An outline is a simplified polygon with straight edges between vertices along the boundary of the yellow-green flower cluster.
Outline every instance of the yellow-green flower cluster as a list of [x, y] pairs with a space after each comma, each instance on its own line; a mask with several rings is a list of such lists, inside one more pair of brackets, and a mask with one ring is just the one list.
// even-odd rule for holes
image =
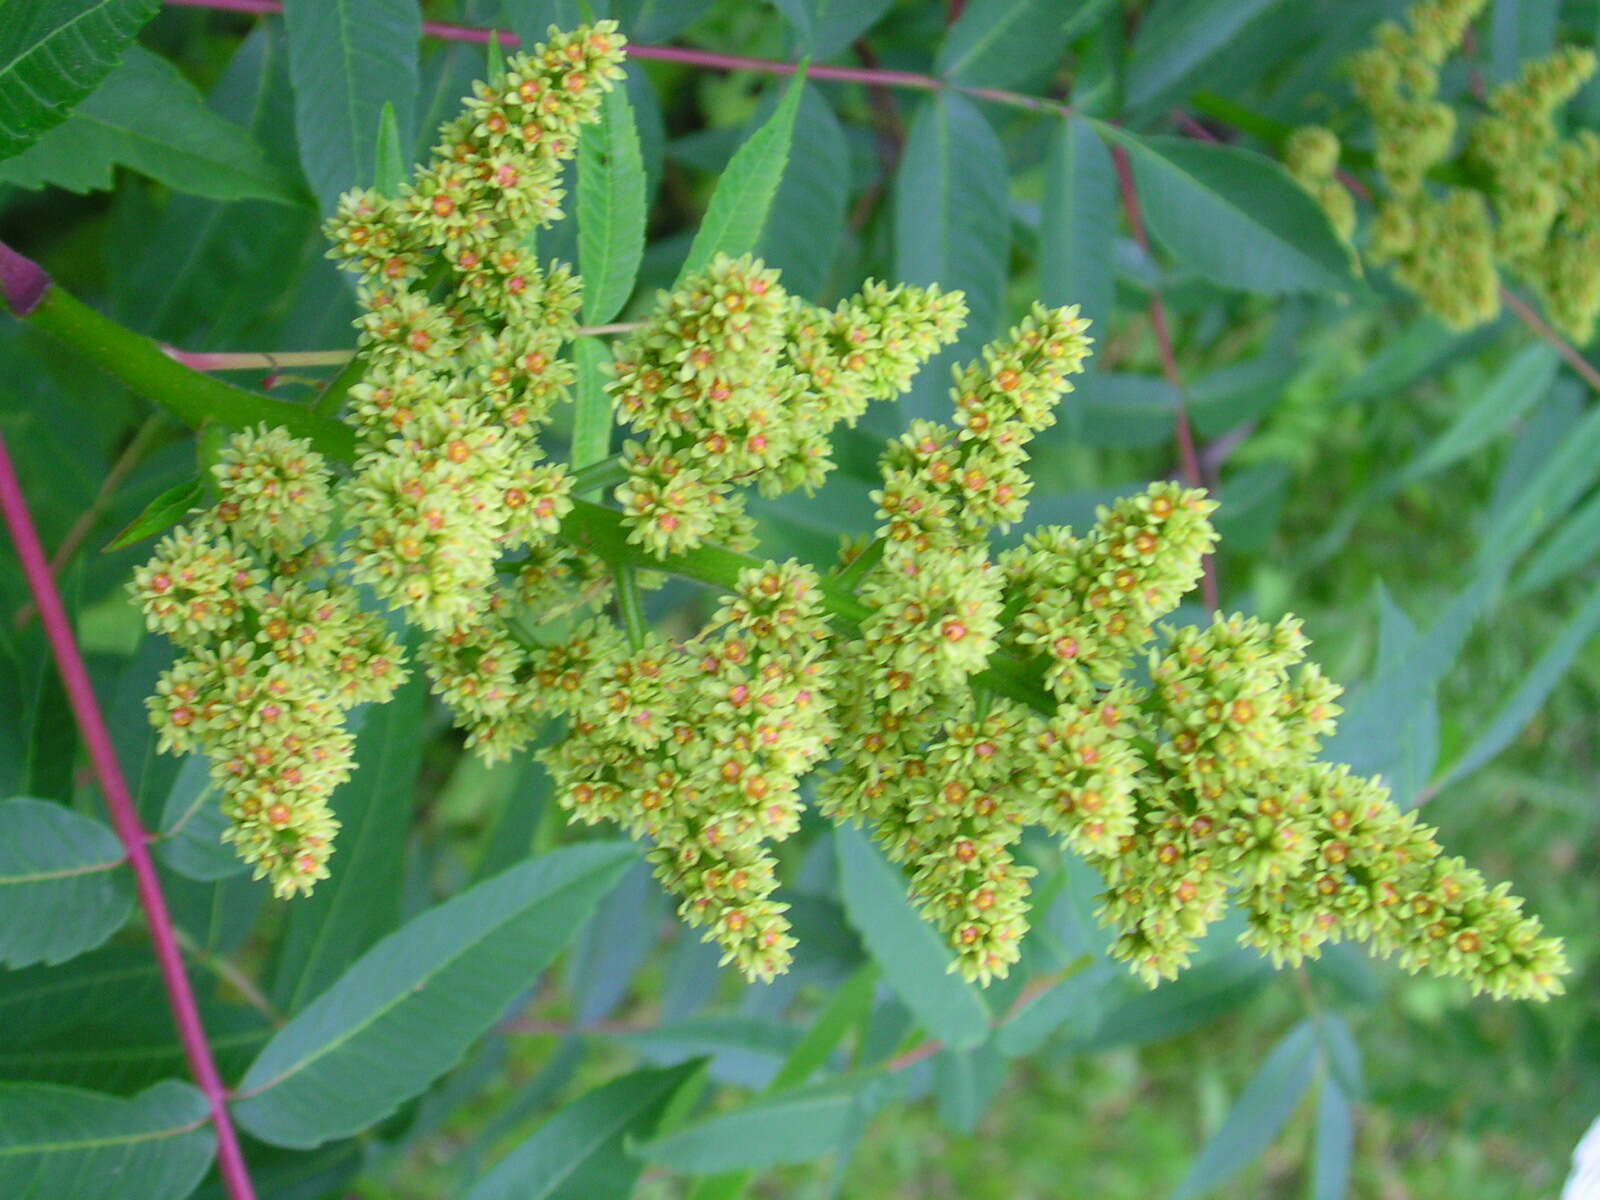
[[[1473, 328], [1499, 315], [1502, 267], [1512, 270], [1535, 289], [1554, 323], [1582, 342], [1592, 337], [1600, 306], [1600, 141], [1586, 130], [1562, 140], [1555, 129], [1555, 114], [1595, 72], [1594, 53], [1566, 46], [1524, 65], [1519, 78], [1499, 86], [1487, 99], [1488, 112], [1469, 126], [1459, 172], [1480, 176], [1485, 186], [1430, 187], [1427, 176], [1456, 155], [1457, 114], [1438, 94], [1440, 69], [1457, 48], [1487, 0], [1426, 0], [1408, 10], [1406, 27], [1389, 21], [1380, 26], [1374, 44], [1355, 55], [1349, 67], [1354, 91], [1373, 119], [1380, 195], [1365, 251], [1372, 263], [1392, 266], [1397, 280], [1444, 322], [1457, 329]], [[1348, 237], [1355, 221], [1349, 196], [1334, 178], [1340, 145], [1330, 131], [1313, 125], [1296, 131], [1283, 148], [1289, 171], [1319, 200], [1342, 235]]]
[[767, 979], [786, 969], [793, 944], [784, 904], [771, 898], [777, 883], [772, 845], [799, 828], [799, 779], [825, 755], [832, 732], [827, 695], [828, 665], [818, 579], [812, 569], [790, 562], [745, 570], [711, 625], [690, 643], [675, 645], [653, 636], [642, 647], [628, 648], [614, 630], [596, 626], [582, 631], [576, 643], [552, 652], [545, 667], [552, 701], [570, 716], [570, 736], [546, 755], [563, 805], [580, 821], [613, 820], [655, 844], [650, 856], [665, 887], [682, 897], [680, 913], [691, 925], [702, 926], [747, 977]]
[[831, 314], [790, 296], [758, 259], [719, 255], [703, 270], [660, 297], [651, 318], [620, 352], [611, 389], [621, 418], [644, 437], [624, 449], [630, 479], [616, 492], [628, 520], [630, 539], [660, 557], [713, 541], [743, 549], [751, 543], [740, 487], [754, 484], [768, 497], [796, 488], [815, 490], [830, 469], [827, 436], [837, 422], [854, 423], [871, 400], [890, 398], [906, 388], [917, 366], [953, 338], [966, 309], [959, 294], [871, 283]]
[[337, 824], [328, 807], [329, 794], [351, 771], [353, 741], [343, 727], [343, 713], [357, 703], [386, 701], [405, 677], [402, 651], [379, 619], [361, 609], [353, 587], [333, 572], [325, 545], [331, 511], [329, 472], [307, 442], [264, 429], [240, 433], [225, 447], [214, 469], [220, 499], [162, 540], [152, 560], [137, 571], [131, 587], [151, 631], [165, 634], [185, 652], [160, 678], [149, 708], [164, 751], [207, 754], [230, 826], [225, 835], [281, 897], [308, 891], [326, 872]]

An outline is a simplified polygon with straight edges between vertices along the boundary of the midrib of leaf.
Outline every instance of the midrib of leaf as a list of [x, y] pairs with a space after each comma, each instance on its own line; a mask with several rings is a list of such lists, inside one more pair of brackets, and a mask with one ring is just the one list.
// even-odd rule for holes
[[1014, 0], [1003, 17], [993, 22], [986, 31], [982, 33], [963, 56], [953, 61], [943, 74], [949, 77], [955, 77], [1016, 22], [1028, 6], [1027, 0]]
[[0, 887], [29, 884], [69, 878], [112, 870], [126, 862], [126, 855], [111, 861], [81, 865], [74, 867], [28, 874], [0, 876]]
[[[0, 65], [0, 76], [14, 70], [19, 64], [30, 60], [34, 54], [47, 52], [53, 49], [52, 44], [55, 40], [74, 30], [78, 24], [98, 15], [107, 8], [118, 2], [118, 0], [101, 0], [96, 6], [77, 15], [64, 24], [56, 27], [49, 35], [42, 40], [24, 48], [9, 61]], [[46, 99], [30, 88], [30, 92], [39, 100]], [[5, 8], [5, 0], [0, 0], [0, 8]]]
[[423, 976], [415, 980], [349, 1029], [255, 1088], [234, 1093], [235, 1099], [248, 1099], [262, 1094], [302, 1071], [365, 1031], [449, 969], [483, 942], [527, 914], [528, 909], [534, 905], [549, 902], [586, 882], [588, 875], [580, 875], [559, 888], [541, 895], [517, 908], [514, 912], [485, 930]]
[[[345, 83], [344, 98], [347, 109], [348, 129], [350, 140], [351, 162], [359, 167], [361, 160], [360, 152], [359, 111], [355, 89], [349, 84], [356, 78], [355, 63], [359, 49], [349, 36], [349, 0], [334, 0], [338, 19], [342, 63], [344, 67], [343, 78]], [[353, 186], [365, 185], [366, 180], [357, 179], [350, 181]]]
[[178, 160], [191, 169], [214, 171], [220, 166], [277, 192], [283, 187], [283, 181], [270, 172], [262, 173], [234, 162], [225, 163], [198, 155], [193, 152], [149, 136], [135, 126], [122, 124], [79, 108], [73, 113], [72, 119], [97, 127], [172, 159]]
[[[115, 1064], [183, 1057], [183, 1047], [174, 1041], [139, 1045], [104, 1046], [75, 1051], [45, 1045], [32, 1050], [0, 1054], [0, 1065], [39, 1063], [60, 1064], [81, 1064], [105, 1061]], [[209, 1035], [207, 1039], [213, 1050], [237, 1048], [268, 1040], [274, 1031], [270, 1026], [221, 1035]]]
[[148, 1132], [90, 1139], [79, 1141], [0, 1146], [0, 1158], [26, 1154], [45, 1154], [69, 1152], [78, 1152], [166, 1139], [191, 1132], [205, 1125], [210, 1120], [208, 1116], [182, 1125]]
[[11, 1007], [20, 1001], [45, 997], [55, 993], [130, 980], [142, 977], [154, 977], [158, 970], [153, 960], [149, 964], [129, 965], [92, 976], [81, 976], [64, 980], [51, 980], [36, 988], [17, 992], [8, 992], [0, 1001], [0, 1010]]
[[[581, 1148], [581, 1152], [570, 1157], [566, 1166], [548, 1181], [549, 1185], [529, 1200], [537, 1200], [537, 1196], [547, 1196], [553, 1193], [559, 1184], [571, 1178], [585, 1161], [607, 1141], [625, 1128], [638, 1115], [638, 1108], [618, 1116], [614, 1114], [612, 1125], [607, 1126], [603, 1134], [598, 1134]], [[639, 1109], [647, 1106], [658, 1093], [652, 1093], [651, 1097], [640, 1104]]]

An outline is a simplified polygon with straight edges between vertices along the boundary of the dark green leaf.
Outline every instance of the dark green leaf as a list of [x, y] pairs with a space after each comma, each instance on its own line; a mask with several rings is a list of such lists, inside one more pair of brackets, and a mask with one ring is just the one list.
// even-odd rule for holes
[[565, 945], [583, 917], [615, 883], [636, 853], [628, 843], [586, 843], [534, 859], [473, 887], [421, 915], [373, 947], [338, 980], [279, 1031], [244, 1076], [234, 1108], [241, 1125], [266, 1142], [305, 1149], [367, 1128], [448, 1070]]
[[1089, 28], [1109, 6], [1109, 0], [970, 0], [946, 35], [937, 57], [936, 70], [943, 77], [965, 84], [1006, 88], [1049, 72], [1056, 65], [1070, 42]]
[[1154, 236], [1171, 255], [1215, 285], [1266, 294], [1349, 290], [1353, 284], [1349, 250], [1337, 237], [1322, 210], [1280, 165], [1260, 155], [1238, 148], [1169, 137], [1139, 137], [1113, 125], [1095, 122], [1099, 132], [1128, 151], [1144, 218]]
[[757, 250], [765, 262], [781, 271], [785, 287], [795, 294], [815, 299], [824, 293], [843, 237], [850, 176], [849, 154], [843, 131], [824, 95], [813, 85], [804, 88], [797, 118], [790, 161], [778, 189]]
[[1148, 11], [1140, 26], [1128, 68], [1126, 99], [1129, 108], [1141, 108], [1172, 98], [1178, 98], [1185, 85], [1201, 71], [1224, 54], [1247, 26], [1282, 0], [1167, 0]]
[[650, 1137], [669, 1100], [699, 1065], [691, 1063], [663, 1070], [646, 1070], [627, 1075], [591, 1092], [560, 1111], [512, 1151], [467, 1193], [466, 1200], [587, 1200], [598, 1197], [630, 1196], [644, 1163], [625, 1154], [625, 1142]]
[[1346, 1200], [1350, 1193], [1350, 1180], [1354, 1154], [1355, 1132], [1353, 1107], [1350, 1099], [1331, 1076], [1323, 1076], [1318, 1091], [1315, 1138], [1309, 1194], [1310, 1200]]
[[1600, 547], [1600, 493], [1596, 493], [1558, 526], [1552, 535], [1531, 559], [1515, 582], [1512, 590], [1519, 595], [1539, 590], [1594, 562]]
[[788, 19], [795, 32], [798, 47], [814, 57], [825, 58], [841, 51], [869, 29], [890, 7], [894, 0], [775, 0], [776, 6]]
[[1174, 1200], [1187, 1200], [1207, 1194], [1257, 1158], [1266, 1149], [1287, 1122], [1314, 1079], [1317, 1059], [1316, 1027], [1305, 1020], [1293, 1028], [1269, 1054], [1242, 1093], [1219, 1130], [1204, 1147], [1199, 1156], [1173, 1194]]
[[1246, 1003], [1272, 975], [1271, 969], [1257, 956], [1244, 950], [1230, 950], [1209, 961], [1195, 965], [1174, 981], [1152, 991], [1140, 989], [1128, 999], [1108, 1011], [1099, 1026], [1080, 1038], [1075, 1033], [1072, 1044], [1100, 1048], [1124, 1044], [1141, 1044], [1178, 1036]]
[[1525, 551], [1551, 522], [1563, 516], [1600, 476], [1600, 404], [1596, 404], [1538, 467], [1505, 506], [1494, 515], [1479, 544], [1476, 566], [1480, 570], [1492, 570], [1505, 565]]
[[1113, 162], [1103, 142], [1085, 121], [1075, 116], [1062, 119], [1054, 128], [1046, 154], [1045, 194], [1041, 214], [1039, 261], [1041, 301], [1052, 306], [1079, 304], [1082, 314], [1096, 324], [1093, 333], [1102, 338], [1111, 314], [1114, 289], [1112, 254], [1114, 239], [1107, 234], [1116, 226], [1117, 196]]
[[1005, 1062], [999, 1050], [993, 1045], [985, 1045], [971, 1051], [943, 1051], [934, 1058], [934, 1086], [940, 1118], [947, 1127], [970, 1134], [991, 1103], [1005, 1077]]
[[384, 196], [396, 197], [409, 174], [398, 119], [392, 102], [386, 100], [382, 109], [374, 152], [375, 158], [375, 189]]
[[406, 839], [412, 818], [414, 790], [424, 743], [421, 733], [428, 691], [422, 671], [416, 671], [389, 703], [368, 708], [356, 739], [354, 776], [332, 795], [332, 808], [340, 823], [333, 874], [292, 909], [274, 991], [283, 1010], [295, 1013], [332, 983], [347, 966], [398, 923]]
[[906, 882], [859, 830], [842, 826], [834, 834], [842, 898], [851, 923], [860, 933], [869, 951], [883, 969], [885, 979], [930, 1034], [952, 1048], [967, 1049], [982, 1043], [989, 1034], [989, 1013], [976, 988], [949, 970], [952, 953], [933, 927], [913, 909], [906, 895]]
[[963, 290], [969, 309], [968, 323], [956, 343], [924, 367], [904, 405], [908, 416], [941, 419], [947, 416], [950, 365], [972, 358], [999, 329], [1009, 245], [1008, 172], [1001, 143], [982, 113], [961, 95], [942, 93], [923, 104], [910, 131], [897, 173], [894, 195], [894, 259], [896, 276], [904, 282]]
[[803, 67], [790, 81], [772, 117], [743, 143], [733, 156], [718, 182], [679, 276], [680, 280], [706, 267], [718, 252], [735, 257], [753, 250], [759, 242], [788, 160], [796, 116], [804, 84]]
[[1560, 363], [1552, 349], [1543, 343], [1532, 343], [1516, 354], [1454, 422], [1402, 471], [1396, 486], [1415, 481], [1473, 453], [1514, 423], [1547, 395]]
[[835, 1151], [875, 1110], [892, 1084], [880, 1075], [850, 1076], [812, 1087], [775, 1093], [729, 1112], [703, 1119], [656, 1140], [633, 1146], [631, 1151], [644, 1159], [692, 1173], [724, 1172], [742, 1168], [761, 1169], [782, 1164], [807, 1162]]
[[614, 0], [612, 7], [624, 33], [633, 40], [643, 42], [664, 41], [672, 37], [696, 20], [710, 8], [713, 0]]
[[10, 967], [62, 962], [103, 943], [125, 923], [133, 904], [121, 845], [108, 827], [58, 804], [27, 798], [0, 801], [0, 962]]
[[162, 532], [181, 521], [190, 510], [200, 505], [204, 495], [204, 483], [198, 476], [173, 486], [162, 493], [149, 503], [140, 515], [113, 538], [104, 549], [108, 551], [121, 549]]
[[171, 63], [135, 45], [129, 49], [122, 63], [64, 124], [0, 167], [0, 181], [31, 189], [51, 185], [77, 192], [110, 189], [115, 165], [123, 165], [179, 191], [219, 200], [262, 199], [299, 207], [307, 200], [293, 177], [269, 159], [248, 131], [210, 111], [197, 91]]
[[302, 164], [324, 214], [332, 211], [339, 195], [352, 187], [369, 186], [376, 180], [379, 120], [385, 102], [393, 101], [401, 118], [401, 145], [410, 145], [412, 105], [418, 90], [421, 12], [414, 0], [286, 0], [284, 10], [295, 99], [295, 122]]
[[73, 106], [90, 94], [118, 62], [142, 26], [155, 15], [160, 0], [42, 0], [24, 10], [22, 4], [11, 4], [0, 26], [0, 161], [15, 155], [67, 118]]
[[661, 934], [663, 916], [660, 889], [655, 885], [649, 865], [642, 860], [629, 869], [615, 889], [598, 906], [581, 932], [570, 960], [571, 991], [575, 1002], [578, 1023], [588, 1026], [609, 1016], [627, 997], [635, 975]]
[[185, 759], [166, 797], [160, 821], [160, 837], [156, 852], [162, 864], [191, 879], [209, 882], [224, 879], [242, 872], [247, 866], [221, 837], [229, 823], [222, 811], [211, 783], [209, 762], [204, 756], [194, 755]]
[[208, 1108], [204, 1095], [188, 1084], [167, 1080], [132, 1098], [122, 1099], [80, 1089], [36, 1084], [0, 1084], [0, 1193], [11, 1197], [48, 1200], [115, 1195], [116, 1200], [181, 1200], [193, 1191], [212, 1162], [216, 1138], [207, 1124]]
[[1074, 1041], [1083, 1042], [1091, 1040], [1103, 1017], [1107, 984], [1112, 978], [1112, 968], [1098, 964], [1073, 975], [1038, 994], [1009, 1016], [997, 1031], [996, 1044], [1000, 1052], [1010, 1058], [1032, 1054], [1063, 1026], [1067, 1026]]
[[577, 203], [579, 265], [583, 280], [583, 320], [589, 324], [602, 324], [614, 318], [632, 293], [643, 253], [646, 221], [646, 180], [637, 130], [625, 87], [615, 86], [603, 95], [600, 122], [585, 128], [579, 140]]

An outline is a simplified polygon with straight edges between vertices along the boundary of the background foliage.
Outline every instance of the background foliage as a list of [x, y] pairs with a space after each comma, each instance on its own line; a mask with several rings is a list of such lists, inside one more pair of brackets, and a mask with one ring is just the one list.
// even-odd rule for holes
[[[1218, 932], [1195, 970], [1151, 994], [1103, 961], [1089, 872], [1040, 842], [1040, 920], [1014, 978], [981, 994], [944, 972], [945, 950], [908, 908], [894, 873], [862, 837], [810, 827], [785, 850], [801, 950], [794, 973], [769, 986], [743, 986], [675, 922], [634, 848], [567, 830], [537, 766], [481, 767], [417, 686], [361, 723], [358, 776], [335, 798], [345, 827], [333, 876], [310, 901], [272, 905], [218, 840], [203, 769], [156, 756], [141, 704], [167, 652], [141, 633], [121, 587], [143, 548], [100, 549], [195, 467], [196, 441], [67, 352], [12, 321], [0, 326], [0, 420], [62, 579], [161, 868], [260, 1194], [273, 1197], [598, 1196], [770, 1196], [1551, 1195], [1600, 1098], [1594, 940], [1600, 408], [1579, 374], [1512, 314], [1467, 336], [1444, 330], [1376, 274], [1358, 278], [1315, 207], [1270, 160], [1274, 131], [1350, 107], [1337, 63], [1402, 6], [1383, 0], [967, 0], [617, 1], [611, 10], [634, 42], [916, 74], [910, 87], [834, 80], [639, 58], [568, 188], [584, 216], [541, 235], [540, 254], [584, 263], [589, 323], [630, 317], [716, 239], [754, 244], [796, 292], [827, 303], [871, 275], [964, 288], [974, 313], [968, 336], [901, 403], [840, 440], [840, 468], [817, 501], [754, 502], [770, 552], [823, 561], [870, 520], [876, 436], [943, 409], [946, 372], [1034, 300], [1082, 303], [1099, 342], [1091, 371], [1036, 449], [1032, 521], [1086, 521], [1097, 504], [1178, 469], [1173, 418], [1184, 403], [1220, 508], [1222, 602], [1267, 617], [1300, 611], [1331, 673], [1355, 687], [1333, 757], [1384, 775], [1492, 877], [1514, 878], [1575, 959], [1569, 995], [1541, 1008], [1469, 1003], [1458, 986], [1404, 977], [1349, 950], [1280, 976]], [[541, 33], [581, 17], [568, 0], [414, 4], [414, 0], [288, 0], [282, 18], [208, 12], [140, 0], [12, 0], [0, 5], [0, 236], [133, 328], [191, 351], [289, 351], [349, 347], [352, 294], [324, 258], [318, 222], [342, 188], [399, 173], [484, 68], [484, 46], [421, 35], [423, 19]], [[0, 1188], [71, 1197], [116, 1169], [130, 1196], [219, 1195], [199, 1093], [190, 1087], [121, 863], [8, 548], [0, 556], [0, 797], [0, 901]], [[1465, 65], [1495, 83], [1560, 40], [1594, 44], [1600, 7], [1582, 0], [1494, 0]], [[652, 620], [685, 631], [707, 614], [707, 595], [675, 583], [649, 597]], [[1153, 245], [1145, 247], [1123, 215], [1111, 147], [1126, 151]], [[1165, 372], [1148, 301], [1159, 292], [1173, 332], [1175, 373]], [[281, 395], [304, 396], [314, 370], [274, 371]], [[590, 459], [605, 430], [579, 424], [563, 432]], [[1574, 103], [1574, 121], [1600, 123], [1600, 85]], [[1068, 99], [1070, 114], [993, 93]], [[1467, 69], [1445, 89], [1470, 107]]]

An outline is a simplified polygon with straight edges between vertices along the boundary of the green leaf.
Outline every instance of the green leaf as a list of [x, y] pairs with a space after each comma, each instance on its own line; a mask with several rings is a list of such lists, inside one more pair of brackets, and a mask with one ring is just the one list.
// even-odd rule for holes
[[142, 512], [106, 545], [105, 551], [121, 549], [156, 535], [177, 524], [194, 508], [201, 504], [204, 494], [204, 483], [197, 475], [164, 491], [148, 504]]
[[385, 100], [381, 114], [374, 152], [375, 158], [375, 188], [380, 194], [391, 197], [397, 197], [409, 173], [402, 145], [402, 139], [397, 116], [392, 102]]
[[605, 366], [611, 359], [611, 352], [604, 342], [595, 337], [579, 337], [574, 344], [574, 355], [578, 373], [572, 438], [571, 465], [575, 471], [597, 463], [609, 456], [613, 429], [613, 408], [611, 395], [604, 389], [607, 378]]
[[1255, 1159], [1273, 1142], [1314, 1080], [1317, 1058], [1316, 1028], [1307, 1020], [1296, 1025], [1271, 1051], [1236, 1102], [1218, 1132], [1207, 1143], [1173, 1194], [1173, 1200], [1189, 1200], [1209, 1193]]
[[1127, 69], [1126, 102], [1129, 108], [1138, 109], [1176, 97], [1189, 81], [1224, 54], [1250, 23], [1276, 6], [1281, 0], [1167, 0], [1148, 11], [1139, 28]]
[[999, 328], [1009, 247], [1008, 172], [1002, 145], [986, 118], [970, 101], [954, 93], [942, 93], [925, 102], [914, 121], [901, 158], [894, 189], [894, 269], [898, 280], [919, 285], [935, 284], [964, 291], [970, 317], [957, 342], [923, 367], [903, 407], [909, 417], [947, 417], [951, 365], [973, 358]]
[[666, 1069], [637, 1071], [590, 1092], [549, 1119], [533, 1135], [514, 1148], [466, 1194], [466, 1200], [587, 1200], [594, 1197], [622, 1197], [631, 1195], [644, 1163], [625, 1154], [625, 1142], [650, 1137], [674, 1094], [700, 1065], [693, 1062]]
[[1141, 137], [1098, 120], [1094, 128], [1129, 153], [1143, 217], [1157, 240], [1175, 258], [1215, 285], [1266, 294], [1351, 290], [1353, 283], [1349, 250], [1338, 238], [1322, 210], [1278, 163], [1248, 150], [1171, 137]]
[[69, 1197], [115, 1195], [116, 1200], [180, 1200], [194, 1190], [211, 1164], [216, 1138], [207, 1123], [208, 1106], [203, 1094], [188, 1084], [168, 1080], [128, 1100], [65, 1086], [0, 1083], [0, 1194], [18, 1198], [64, 1200]]
[[1092, 1038], [1104, 1015], [1106, 985], [1112, 977], [1112, 969], [1102, 964], [1074, 974], [1035, 996], [1008, 1017], [996, 1033], [996, 1046], [1006, 1057], [1019, 1057], [1032, 1054], [1065, 1025], [1069, 1025], [1074, 1041], [1083, 1042]]
[[1098, 1049], [1121, 1045], [1137, 1045], [1174, 1037], [1197, 1027], [1246, 1003], [1274, 973], [1256, 954], [1242, 950], [1229, 950], [1212, 960], [1192, 966], [1177, 979], [1151, 992], [1141, 988], [1120, 1004], [1109, 1010], [1097, 1028], [1069, 1039], [1073, 1045]]
[[801, 1085], [826, 1063], [827, 1059], [853, 1028], [863, 1023], [870, 1013], [878, 972], [869, 964], [858, 969], [836, 990], [803, 1038], [796, 1045], [767, 1089], [774, 1092]]
[[332, 875], [292, 908], [273, 991], [286, 1012], [296, 1012], [333, 982], [348, 965], [394, 927], [399, 919], [406, 839], [411, 825], [415, 787], [425, 741], [422, 734], [428, 691], [422, 671], [415, 671], [389, 703], [368, 708], [356, 739], [354, 776], [331, 797], [334, 812], [340, 823]]
[[804, 65], [794, 75], [772, 117], [740, 146], [720, 178], [678, 278], [682, 280], [704, 268], [718, 252], [736, 257], [756, 248], [788, 160], [796, 116], [804, 84]]
[[471, 888], [419, 916], [374, 946], [328, 989], [279, 1030], [245, 1074], [233, 1109], [241, 1125], [262, 1141], [307, 1149], [362, 1130], [389, 1114], [460, 1060], [467, 1047], [495, 1022], [567, 942], [582, 919], [617, 880], [636, 854], [630, 843], [596, 842], [562, 849], [520, 865]]
[[643, 253], [646, 224], [646, 179], [634, 116], [624, 87], [615, 86], [603, 95], [600, 122], [584, 129], [579, 141], [577, 199], [579, 266], [583, 281], [583, 320], [589, 324], [602, 324], [611, 320], [621, 309], [633, 290]]
[[1309, 1194], [1310, 1200], [1346, 1200], [1350, 1193], [1350, 1181], [1354, 1155], [1355, 1131], [1353, 1107], [1349, 1098], [1333, 1078], [1325, 1075], [1318, 1088], [1315, 1135]]
[[[641, 42], [657, 42], [666, 41], [694, 22], [710, 8], [714, 0], [615, 0], [612, 9], [625, 34], [631, 39]], [[870, 4], [880, 0], [868, 0]]]
[[824, 294], [844, 233], [850, 176], [849, 153], [843, 130], [829, 103], [814, 85], [804, 87], [796, 123], [790, 161], [778, 189], [757, 252], [768, 265], [780, 269], [785, 287], [792, 293], [814, 299]]
[[1078, 303], [1082, 314], [1095, 323], [1095, 335], [1103, 337], [1112, 311], [1114, 284], [1112, 253], [1114, 239], [1106, 234], [1117, 225], [1117, 186], [1111, 156], [1088, 122], [1072, 115], [1056, 123], [1046, 152], [1044, 197], [1041, 213], [1039, 260], [1041, 301], [1052, 306]]
[[498, 78], [505, 73], [505, 61], [504, 52], [498, 30], [491, 30], [486, 50], [486, 79], [493, 80]]
[[1467, 776], [1490, 761], [1509, 745], [1536, 714], [1578, 655], [1600, 631], [1600, 590], [1596, 590], [1550, 644], [1516, 689], [1478, 732], [1476, 737], [1436, 786], [1439, 790]]
[[1506, 565], [1526, 550], [1550, 522], [1562, 516], [1600, 476], [1600, 404], [1594, 405], [1491, 521], [1480, 542], [1475, 568], [1486, 571]]
[[103, 943], [127, 921], [133, 898], [123, 866], [126, 856], [114, 833], [106, 826], [58, 804], [27, 798], [0, 801], [0, 963], [13, 968], [38, 963], [60, 963]]
[[159, 9], [159, 0], [45, 0], [24, 8], [13, 2], [0, 25], [0, 161], [19, 153], [56, 125], [112, 71], [140, 29]]
[[353, 187], [371, 185], [376, 178], [378, 125], [384, 103], [394, 101], [401, 118], [401, 145], [409, 145], [412, 104], [418, 90], [421, 12], [414, 0], [286, 0], [284, 10], [295, 99], [295, 123], [302, 164], [324, 214], [332, 211], [340, 194]]
[[299, 207], [307, 202], [298, 184], [268, 157], [248, 131], [209, 110], [200, 95], [172, 63], [137, 46], [131, 46], [121, 64], [65, 123], [13, 158], [0, 164], [0, 181], [34, 189], [52, 185], [76, 192], [110, 189], [115, 165], [123, 165], [179, 191], [224, 201], [257, 198]]
[[1513, 585], [1513, 593], [1520, 596], [1544, 588], [1592, 562], [1600, 545], [1600, 494], [1596, 494], [1557, 527], [1554, 533], [1532, 558]]
[[1480, 394], [1479, 398], [1462, 412], [1455, 421], [1400, 472], [1396, 487], [1413, 482], [1473, 453], [1513, 424], [1547, 395], [1556, 376], [1559, 361], [1553, 350], [1545, 343], [1531, 343], [1515, 355]]
[[1069, 43], [1083, 32], [1110, 6], [1109, 0], [970, 0], [946, 35], [936, 61], [936, 72], [944, 78], [964, 84], [1006, 88], [1047, 73], [1059, 62]]
[[982, 1043], [989, 1035], [989, 1013], [977, 990], [951, 971], [951, 952], [934, 928], [913, 909], [906, 895], [906, 882], [859, 830], [841, 826], [834, 833], [841, 893], [850, 923], [858, 930], [889, 984], [929, 1034], [953, 1049], [968, 1049]]
[[203, 755], [192, 755], [185, 759], [167, 795], [160, 820], [160, 838], [155, 851], [163, 864], [190, 879], [212, 882], [238, 875], [248, 867], [222, 836], [229, 824], [219, 805], [211, 782], [209, 761]]
[[736, 1110], [699, 1120], [663, 1137], [631, 1147], [631, 1152], [648, 1161], [661, 1163], [678, 1170], [696, 1173], [721, 1173], [743, 1168], [762, 1169], [783, 1164], [808, 1162], [835, 1151], [880, 1104], [892, 1083], [882, 1076], [866, 1074], [847, 1077], [811, 1087], [784, 1091], [756, 1100]]
[[826, 58], [841, 51], [869, 29], [892, 6], [893, 0], [775, 0], [776, 6], [789, 21], [795, 33], [798, 47], [813, 57]]

